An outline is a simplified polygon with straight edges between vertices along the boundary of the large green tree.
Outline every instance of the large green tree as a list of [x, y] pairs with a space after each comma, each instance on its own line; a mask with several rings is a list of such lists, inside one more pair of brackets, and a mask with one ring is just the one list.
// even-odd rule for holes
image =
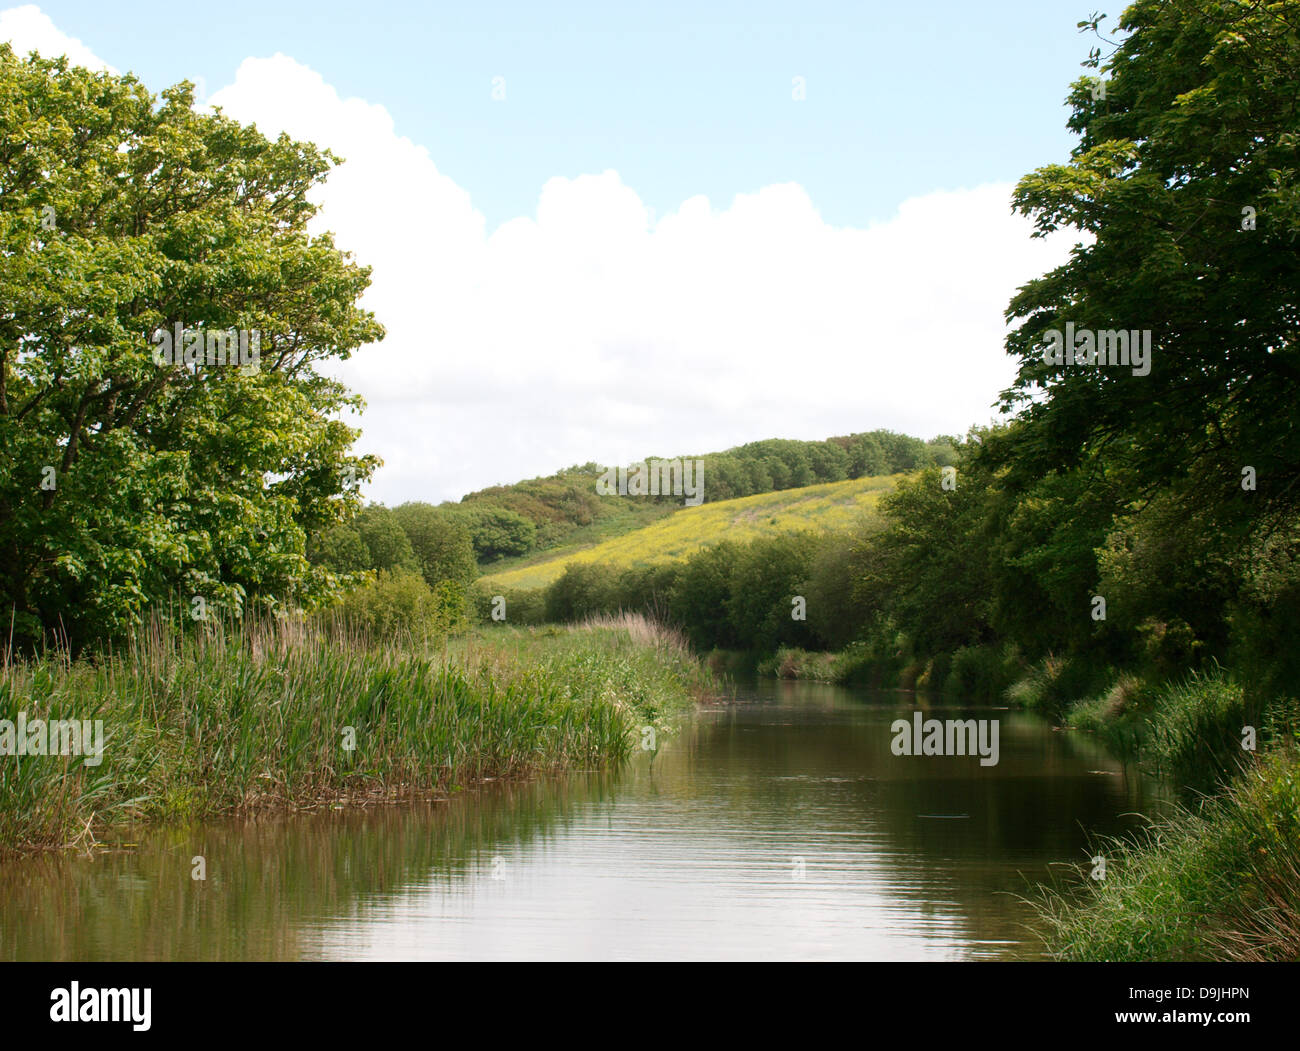
[[[1013, 200], [1042, 236], [1062, 228], [1083, 234], [1067, 263], [1022, 288], [1007, 311], [1018, 324], [1007, 345], [1021, 360], [1017, 381], [1002, 399], [1024, 417], [1014, 475], [1023, 480], [1049, 470], [1106, 462], [1124, 472], [1131, 500], [1139, 504], [1177, 478], [1196, 479], [1177, 488], [1199, 504], [1214, 506], [1219, 529], [1249, 531], [1263, 513], [1300, 508], [1300, 418], [1294, 410], [1300, 359], [1300, 0], [1269, 3], [1238, 0], [1137, 0], [1121, 16], [1122, 41], [1095, 51], [1096, 71], [1074, 84], [1070, 127], [1081, 137], [1068, 162], [1042, 168], [1021, 180]], [[1149, 375], [1124, 367], [1050, 363], [1043, 359], [1049, 333], [1071, 322], [1080, 330], [1151, 330], [1152, 350]], [[1244, 469], [1253, 467], [1257, 490], [1242, 489]]]
[[[306, 537], [343, 518], [355, 504], [355, 483], [369, 476], [377, 461], [348, 453], [357, 432], [339, 419], [360, 401], [319, 367], [381, 337], [383, 328], [357, 304], [370, 275], [307, 225], [316, 210], [306, 197], [338, 158], [283, 136], [274, 141], [224, 116], [195, 113], [188, 83], [154, 95], [134, 78], [70, 67], [64, 59], [19, 58], [0, 44], [0, 529], [0, 599], [20, 640], [58, 628], [79, 644], [124, 633], [153, 604], [199, 596], [208, 612], [312, 602], [330, 586], [330, 576], [305, 559]], [[157, 362], [152, 334], [178, 327], [202, 335], [243, 329], [249, 350], [260, 340], [258, 367]]]
[[419, 570], [431, 588], [446, 581], [457, 587], [467, 589], [477, 576], [477, 567], [469, 528], [457, 513], [422, 502], [407, 502], [393, 509], [392, 516], [408, 537]]

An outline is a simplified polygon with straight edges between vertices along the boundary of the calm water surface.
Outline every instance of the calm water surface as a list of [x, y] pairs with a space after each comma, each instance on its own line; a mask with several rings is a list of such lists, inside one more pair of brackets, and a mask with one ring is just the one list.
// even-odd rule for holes
[[[1042, 954], [1025, 897], [1063, 866], [1085, 862], [1096, 835], [1130, 830], [1160, 803], [1158, 795], [1082, 734], [1061, 732], [1033, 713], [936, 706], [910, 696], [799, 683], [762, 683], [705, 706], [689, 727], [618, 771], [489, 786], [442, 803], [152, 831], [93, 859], [30, 859], [0, 866], [0, 958], [5, 959], [1016, 959]], [[975, 757], [895, 757], [889, 723], [924, 705], [928, 718], [992, 717], [1000, 720], [1000, 763], [982, 768]], [[191, 880], [191, 857], [206, 857], [207, 880]]]

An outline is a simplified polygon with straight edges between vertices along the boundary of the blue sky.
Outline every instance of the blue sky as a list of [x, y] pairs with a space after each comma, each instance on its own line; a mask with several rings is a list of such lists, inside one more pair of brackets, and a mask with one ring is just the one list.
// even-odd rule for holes
[[[283, 52], [317, 71], [341, 93], [384, 103], [400, 132], [434, 151], [440, 170], [468, 188], [491, 226], [535, 209], [538, 189], [549, 177], [615, 169], [658, 214], [696, 193], [721, 201], [772, 183], [799, 182], [830, 224], [860, 226], [888, 216], [902, 199], [927, 192], [1011, 180], [1069, 149], [1061, 100], [1089, 46], [1074, 25], [1091, 11], [1081, 0], [1020, 0], [988, 4], [934, 0], [923, 3], [608, 3], [469, 3], [231, 0], [215, 5], [89, 0], [54, 0], [40, 5], [65, 34], [78, 37], [116, 68], [136, 72], [154, 89], [186, 77], [204, 77], [209, 92], [230, 80], [243, 58]], [[490, 99], [493, 76], [506, 77], [506, 106]], [[792, 77], [806, 77], [807, 100], [792, 105]]]
[[366, 495], [385, 502], [446, 499], [579, 463], [629, 463], [647, 456], [697, 455], [768, 437], [814, 439], [883, 427], [930, 438], [994, 420], [996, 396], [1013, 378], [1003, 311], [1017, 287], [1063, 261], [1075, 239], [1069, 232], [1034, 241], [1028, 221], [1010, 212], [1010, 193], [1020, 175], [1069, 155], [1063, 100], [1091, 44], [1075, 27], [1091, 10], [1059, 0], [908, 4], [586, 4], [224, 3], [218, 7], [70, 0], [6, 8], [0, 0], [0, 40], [138, 74], [154, 92], [188, 76], [231, 117], [327, 147], [347, 160], [315, 194], [322, 208], [314, 224], [374, 271], [364, 303], [387, 326], [388, 338], [336, 367], [336, 374], [367, 400], [358, 448], [385, 460]]

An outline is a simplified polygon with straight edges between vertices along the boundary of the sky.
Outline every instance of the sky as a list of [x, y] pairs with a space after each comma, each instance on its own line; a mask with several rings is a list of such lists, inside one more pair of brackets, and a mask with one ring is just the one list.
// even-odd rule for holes
[[697, 455], [768, 437], [814, 439], [883, 427], [927, 437], [989, 422], [1015, 368], [1003, 349], [1005, 306], [1019, 285], [1065, 260], [1073, 238], [1031, 239], [1029, 220], [1011, 213], [1010, 194], [1020, 175], [1069, 156], [1064, 98], [1092, 44], [1075, 27], [1092, 9], [1059, 0], [930, 0], [926, 3], [567, 3], [225, 2], [220, 7], [93, 0], [4, 7], [0, 0], [0, 41], [137, 76], [154, 92], [185, 78], [199, 85], [199, 101], [272, 135], [284, 130], [346, 158], [314, 196], [322, 208], [312, 225], [374, 270], [364, 302], [387, 328], [388, 338], [330, 369], [367, 400], [356, 449], [385, 460], [364, 493], [384, 503], [447, 499], [583, 462], [628, 463], [650, 456]]

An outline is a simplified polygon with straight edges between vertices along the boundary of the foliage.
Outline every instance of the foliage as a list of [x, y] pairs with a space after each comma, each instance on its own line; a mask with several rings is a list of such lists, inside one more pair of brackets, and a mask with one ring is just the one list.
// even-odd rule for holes
[[[333, 581], [305, 559], [306, 537], [342, 519], [355, 497], [346, 480], [367, 478], [378, 461], [347, 452], [357, 432], [338, 418], [361, 403], [320, 368], [383, 336], [372, 315], [357, 306], [370, 274], [335, 248], [329, 235], [306, 232], [316, 207], [307, 199], [337, 158], [284, 136], [274, 141], [220, 114], [196, 113], [188, 84], [152, 96], [135, 78], [68, 66], [66, 59], [19, 58], [0, 44], [0, 118], [7, 141], [0, 158], [0, 448], [0, 605], [12, 611], [15, 641], [29, 645], [57, 629], [75, 646], [127, 635], [149, 606], [176, 594], [202, 596], [213, 610], [275, 609], [320, 601]], [[237, 330], [260, 334], [258, 368], [155, 363], [150, 334], [179, 325], [203, 336]]]
[[410, 637], [416, 639], [441, 638], [466, 623], [464, 591], [451, 581], [441, 581], [436, 588], [431, 588], [420, 574], [407, 569], [382, 570], [370, 581], [348, 592], [342, 601], [339, 611], [346, 624], [374, 638]]
[[490, 574], [485, 578], [495, 587], [541, 587], [558, 578], [566, 566], [573, 563], [602, 564], [623, 568], [683, 561], [695, 551], [723, 540], [748, 540], [795, 530], [843, 530], [863, 521], [869, 523], [879, 499], [897, 480], [892, 477], [876, 477], [812, 486], [803, 489], [753, 496], [685, 508], [650, 524], [582, 550], [562, 549], [527, 565]]
[[503, 507], [475, 503], [467, 505], [461, 504], [444, 505], [446, 509], [464, 521], [468, 529], [476, 558], [480, 564], [492, 562], [507, 557], [524, 555], [536, 545], [537, 525], [522, 515]]
[[469, 529], [460, 518], [444, 509], [423, 502], [407, 502], [393, 509], [392, 515], [408, 538], [418, 570], [432, 588], [446, 580], [466, 588], [476, 578], [477, 570]]
[[[1295, 106], [1300, 75], [1297, 3], [1242, 4], [1205, 0], [1139, 0], [1126, 10], [1120, 26], [1128, 34], [1100, 71], [1108, 83], [1102, 100], [1087, 77], [1073, 85], [1071, 129], [1081, 137], [1068, 163], [1046, 166], [1020, 180], [1015, 206], [1034, 221], [1038, 235], [1069, 227], [1085, 235], [1066, 264], [1024, 286], [1006, 311], [1018, 324], [1007, 345], [1021, 363], [1015, 384], [1002, 396], [1005, 408], [1020, 410], [1019, 452], [1010, 465], [1021, 476], [1077, 466], [1103, 453], [1130, 478], [1134, 499], [1192, 475], [1199, 483], [1181, 488], [1185, 506], [1204, 505], [1222, 532], [1246, 531], [1262, 510], [1300, 507], [1300, 489], [1291, 484], [1300, 455], [1300, 423], [1291, 405], [1300, 370], [1296, 293], [1300, 286], [1300, 114]], [[1045, 332], [1069, 323], [1086, 329], [1150, 329], [1154, 346], [1149, 376], [1122, 367], [1052, 366], [1042, 356]], [[1240, 486], [1245, 465], [1257, 470], [1259, 489], [1249, 493]], [[1246, 208], [1257, 213], [1256, 229], [1248, 229]]]
[[1089, 879], [1082, 873], [1074, 886], [1044, 889], [1036, 903], [1049, 935], [1049, 948], [1057, 959], [1101, 961], [1201, 960], [1294, 961], [1300, 954], [1300, 914], [1294, 890], [1300, 880], [1300, 763], [1293, 748], [1274, 753], [1248, 770], [1228, 792], [1195, 810], [1184, 810], [1156, 823], [1146, 834], [1096, 845], [1090, 852], [1102, 854], [1108, 860], [1105, 880]]
[[86, 843], [126, 820], [205, 817], [254, 809], [443, 795], [456, 786], [568, 767], [588, 768], [626, 758], [647, 723], [668, 731], [674, 719], [709, 682], [705, 669], [668, 635], [613, 626], [538, 635], [508, 629], [455, 643], [445, 663], [442, 650], [415, 640], [375, 640], [332, 624], [248, 622], [229, 630], [177, 633], [159, 621], [133, 638], [130, 651], [90, 663], [56, 653], [0, 666], [0, 717], [101, 718], [105, 725], [104, 759], [97, 768], [58, 757], [30, 756], [0, 764], [0, 852]]
[[421, 568], [410, 539], [396, 514], [382, 505], [371, 505], [361, 511], [354, 521], [355, 528], [366, 549], [368, 555], [366, 568], [386, 572], [405, 570], [419, 573]]

